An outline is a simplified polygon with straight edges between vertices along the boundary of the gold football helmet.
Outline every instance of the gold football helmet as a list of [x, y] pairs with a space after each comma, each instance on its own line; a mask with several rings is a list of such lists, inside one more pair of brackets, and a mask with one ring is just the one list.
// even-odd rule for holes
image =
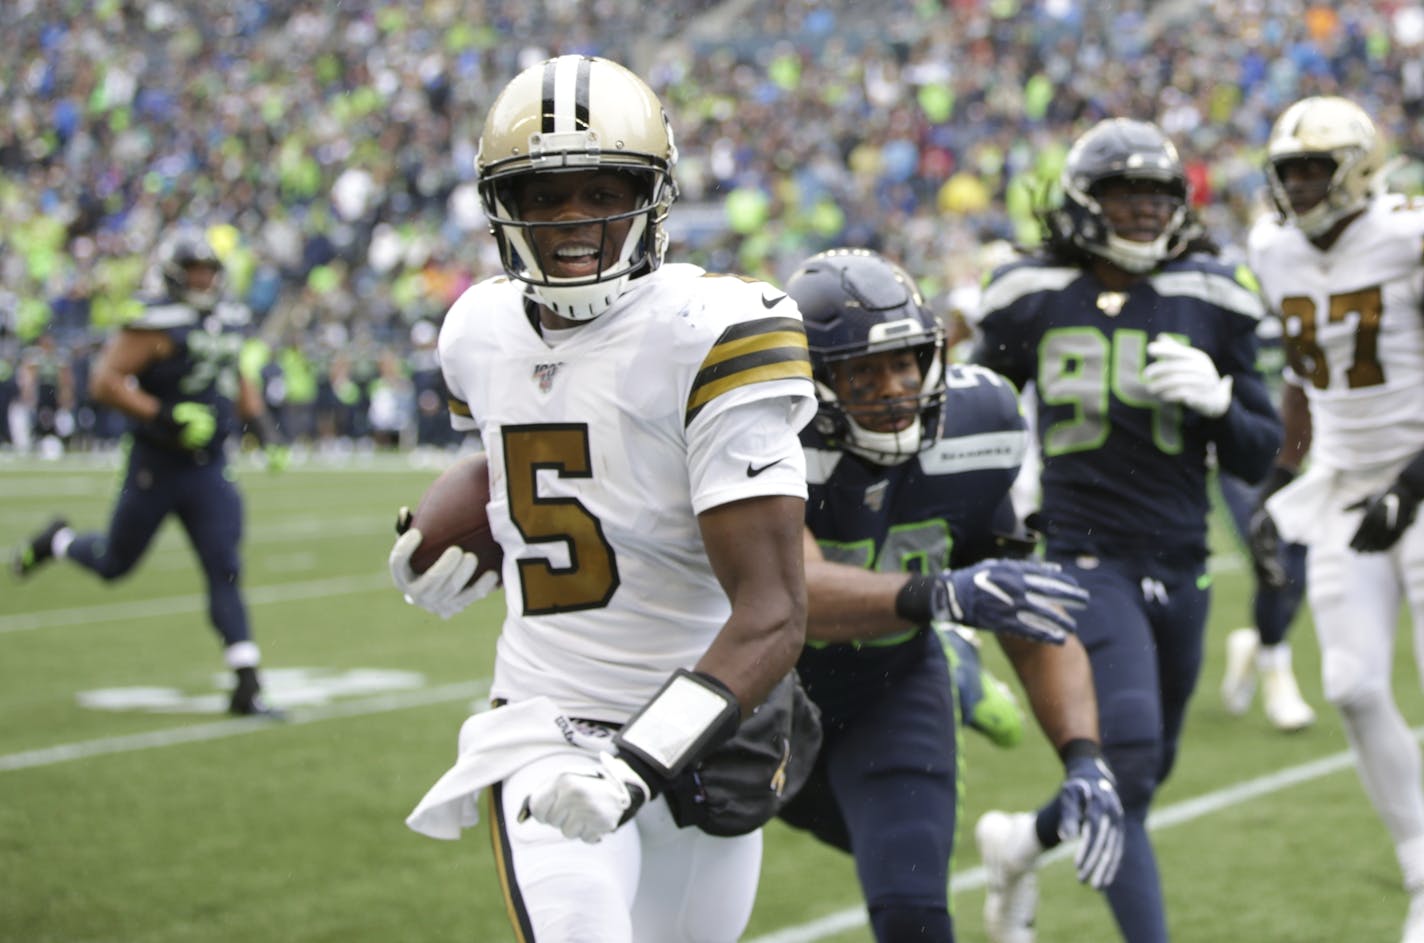
[[[1331, 96], [1313, 96], [1292, 104], [1276, 121], [1269, 139], [1266, 173], [1273, 201], [1283, 220], [1294, 225], [1313, 238], [1326, 232], [1345, 216], [1364, 208], [1371, 194], [1374, 177], [1384, 164], [1384, 143], [1373, 122], [1361, 107], [1343, 98]], [[1282, 163], [1301, 158], [1327, 158], [1334, 162], [1335, 170], [1322, 199], [1304, 212], [1296, 213], [1292, 208], [1280, 171]]]
[[[609, 59], [567, 54], [532, 66], [512, 79], [492, 104], [484, 125], [476, 160], [481, 198], [507, 274], [530, 285], [535, 298], [558, 315], [575, 321], [596, 318], [616, 300], [632, 276], [656, 269], [662, 262], [668, 238], [662, 225], [678, 193], [672, 174], [678, 156], [672, 130], [659, 99], [638, 76]], [[592, 170], [634, 171], [645, 183], [639, 206], [630, 213], [602, 218], [606, 234], [608, 222], [634, 218], [615, 263], [589, 277], [559, 278], [546, 274], [530, 234], [534, 227], [568, 225], [560, 222], [526, 222], [515, 217], [509, 183], [521, 175]]]

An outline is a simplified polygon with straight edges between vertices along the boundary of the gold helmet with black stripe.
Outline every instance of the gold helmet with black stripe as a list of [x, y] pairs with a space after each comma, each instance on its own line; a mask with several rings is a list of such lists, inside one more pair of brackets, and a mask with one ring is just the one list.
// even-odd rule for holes
[[[476, 160], [481, 198], [507, 274], [529, 285], [533, 297], [563, 319], [590, 320], [607, 310], [634, 277], [660, 267], [669, 237], [662, 226], [678, 191], [672, 175], [678, 157], [672, 130], [662, 103], [642, 79], [612, 60], [568, 54], [532, 66], [512, 79], [492, 104], [485, 121]], [[629, 220], [632, 224], [612, 262], [583, 277], [559, 277], [549, 274], [551, 260], [541, 258], [533, 232], [539, 227], [572, 225], [559, 220], [535, 222], [519, 219], [511, 187], [526, 175], [568, 173], [594, 170], [626, 172], [636, 177], [639, 195], [634, 210], [601, 218], [605, 240], [611, 224]]]
[[[1385, 163], [1385, 145], [1370, 116], [1356, 103], [1336, 96], [1311, 96], [1293, 104], [1276, 120], [1269, 139], [1266, 170], [1271, 196], [1282, 221], [1296, 226], [1310, 238], [1323, 235], [1342, 219], [1364, 208], [1371, 194], [1375, 177]], [[1293, 195], [1287, 189], [1282, 168], [1291, 161], [1327, 160], [1332, 166], [1328, 180], [1322, 180], [1317, 193]]]

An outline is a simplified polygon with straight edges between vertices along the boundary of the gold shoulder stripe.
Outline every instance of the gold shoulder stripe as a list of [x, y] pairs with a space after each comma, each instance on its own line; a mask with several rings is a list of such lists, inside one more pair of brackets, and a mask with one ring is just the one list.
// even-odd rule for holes
[[464, 402], [454, 397], [448, 397], [447, 401], [448, 409], [453, 414], [465, 418], [472, 418], [472, 413], [468, 405]]
[[784, 379], [811, 378], [811, 366], [803, 324], [796, 318], [766, 318], [730, 326], [712, 347], [702, 364], [690, 393], [684, 422], [689, 424], [707, 404], [722, 394], [748, 384]]

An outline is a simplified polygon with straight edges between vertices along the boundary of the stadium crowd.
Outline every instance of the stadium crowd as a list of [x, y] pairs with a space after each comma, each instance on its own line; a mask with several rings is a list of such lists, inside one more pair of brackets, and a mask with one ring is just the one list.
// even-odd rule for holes
[[835, 244], [874, 247], [918, 275], [940, 304], [977, 283], [989, 247], [1036, 240], [1031, 203], [1058, 171], [1066, 141], [1101, 116], [1124, 115], [1156, 120], [1180, 144], [1202, 216], [1219, 242], [1237, 244], [1260, 204], [1262, 151], [1272, 117], [1301, 95], [1343, 92], [1362, 104], [1402, 154], [1424, 155], [1424, 8], [1404, 2], [1313, 4], [1299, 0], [1216, 2], [957, 0], [876, 4], [686, 0], [649, 6], [632, 0], [540, 3], [358, 0], [334, 6], [297, 0], [108, 0], [96, 3], [19, 0], [0, 9], [7, 45], [0, 82], [0, 406], [0, 442], [28, 441], [46, 408], [75, 422], [38, 431], [104, 441], [118, 428], [85, 404], [84, 369], [99, 339], [132, 314], [158, 236], [179, 219], [204, 223], [226, 266], [229, 290], [248, 307], [252, 364], [264, 371], [267, 399], [297, 440], [449, 443], [430, 349], [437, 320], [466, 286], [500, 270], [474, 188], [474, 146], [488, 101], [519, 68], [553, 53], [604, 54], [639, 68], [676, 116], [683, 200], [671, 234], [687, 258], [782, 281], [801, 258]]

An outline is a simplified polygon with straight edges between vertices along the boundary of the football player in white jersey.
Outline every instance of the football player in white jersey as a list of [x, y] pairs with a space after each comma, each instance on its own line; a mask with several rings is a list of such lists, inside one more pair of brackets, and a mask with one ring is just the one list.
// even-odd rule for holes
[[1391, 835], [1411, 900], [1403, 937], [1405, 943], [1424, 943], [1424, 805], [1420, 748], [1396, 705], [1391, 688], [1392, 654], [1400, 603], [1407, 599], [1413, 623], [1416, 659], [1424, 649], [1424, 529], [1413, 525], [1424, 481], [1424, 201], [1375, 192], [1385, 148], [1373, 122], [1358, 105], [1337, 97], [1309, 97], [1292, 105], [1276, 121], [1268, 145], [1267, 176], [1279, 217], [1256, 224], [1249, 240], [1250, 261], [1272, 306], [1283, 320], [1288, 361], [1282, 410], [1287, 430], [1278, 463], [1288, 477], [1299, 470], [1309, 450], [1309, 467], [1267, 501], [1261, 525], [1308, 546], [1307, 592], [1322, 653], [1324, 694], [1340, 713], [1366, 791]]
[[[675, 824], [665, 791], [674, 778], [728, 739], [792, 667], [803, 646], [806, 606], [801, 536], [806, 483], [798, 432], [816, 409], [805, 335], [796, 304], [769, 284], [663, 262], [677, 151], [663, 107], [641, 78], [609, 60], [567, 54], [532, 67], [513, 78], [489, 108], [477, 159], [480, 193], [507, 273], [473, 286], [453, 305], [440, 330], [439, 353], [455, 428], [479, 431], [489, 456], [492, 532], [502, 546], [506, 614], [498, 641], [491, 697], [499, 707], [469, 719], [462, 733], [460, 761], [410, 816], [413, 829], [450, 838], [477, 818], [471, 798], [485, 787], [501, 881], [518, 940], [599, 942], [735, 941], [746, 927], [759, 875], [761, 831], [724, 838]], [[421, 576], [409, 568], [420, 531], [409, 530], [390, 554], [394, 579], [410, 600], [447, 618], [492, 588], [492, 578], [465, 587], [476, 565], [473, 555], [454, 547]]]

